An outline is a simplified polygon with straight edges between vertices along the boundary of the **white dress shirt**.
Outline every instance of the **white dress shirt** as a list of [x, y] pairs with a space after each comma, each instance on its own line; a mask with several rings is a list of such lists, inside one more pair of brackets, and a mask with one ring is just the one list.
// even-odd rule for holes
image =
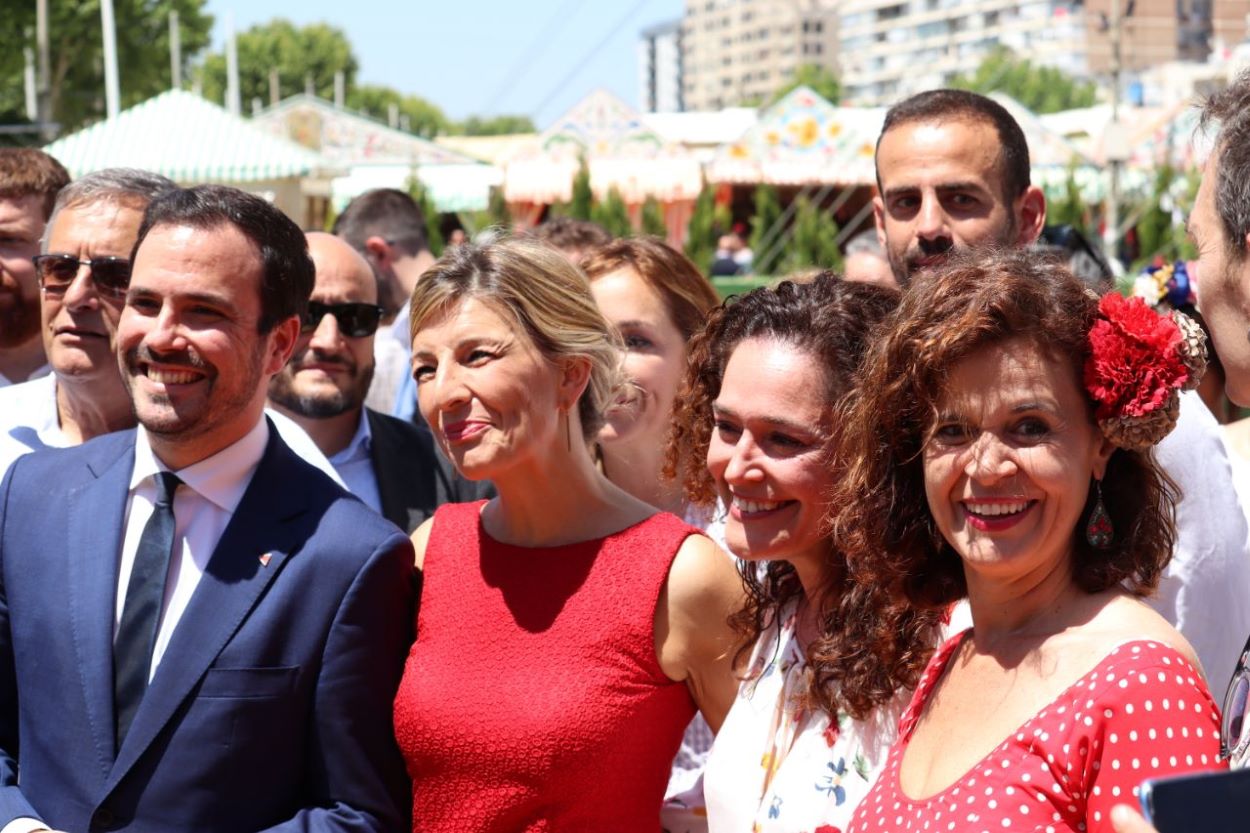
[[[173, 633], [197, 586], [210, 558], [244, 494], [269, 442], [269, 426], [262, 417], [244, 437], [208, 458], [175, 472], [182, 482], [174, 494], [175, 539], [168, 572], [162, 611], [149, 674], [151, 680]], [[135, 453], [118, 575], [114, 624], [114, 638], [119, 626], [135, 556], [143, 530], [153, 512], [156, 493], [155, 475], [166, 468], [153, 454], [144, 428], [140, 426], [136, 433]]]
[[381, 514], [380, 492], [371, 457], [372, 436], [366, 413], [362, 408], [357, 430], [348, 445], [337, 453], [329, 457], [329, 462], [337, 472], [346, 488], [374, 511]]

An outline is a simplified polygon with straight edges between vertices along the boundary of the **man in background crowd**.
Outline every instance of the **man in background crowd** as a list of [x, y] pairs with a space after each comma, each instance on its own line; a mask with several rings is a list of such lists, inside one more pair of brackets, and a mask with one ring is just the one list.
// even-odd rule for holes
[[[918, 93], [888, 110], [877, 148], [876, 165], [879, 195], [873, 204], [877, 230], [897, 280], [904, 287], [942, 262], [950, 251], [977, 246], [1029, 246], [1037, 240], [1045, 223], [1045, 197], [1030, 181], [1028, 145], [1020, 127], [1006, 110], [987, 97], [964, 91], [940, 90]], [[1228, 679], [1244, 634], [1250, 632], [1250, 563], [1246, 517], [1239, 506], [1218, 424], [1195, 391], [1183, 394], [1177, 427], [1156, 447], [1157, 460], [1181, 488], [1183, 497], [1177, 508], [1177, 549], [1151, 605], [1180, 631], [1194, 647], [1211, 681]]]
[[870, 229], [857, 234], [848, 241], [845, 252], [843, 273], [846, 280], [878, 284], [894, 288], [899, 288], [888, 260], [875, 230]]
[[130, 278], [132, 251], [146, 207], [151, 201], [176, 189], [176, 184], [163, 176], [133, 169], [107, 169], [83, 177], [60, 191], [47, 226], [42, 253], [33, 260], [37, 280], [41, 344], [52, 370], [51, 375], [0, 389], [0, 474], [17, 456], [39, 448], [75, 445], [96, 436], [134, 426], [131, 403], [120, 377], [115, 350], [116, 331]]
[[354, 248], [335, 236], [317, 232], [306, 235], [315, 269], [315, 285], [292, 360], [269, 382], [270, 403], [301, 426], [334, 466], [349, 490], [377, 512], [410, 533], [442, 503], [477, 499], [480, 490], [458, 476], [437, 450], [429, 429], [366, 408], [364, 402], [374, 371], [374, 338], [382, 312], [377, 303], [377, 284], [370, 266]]
[[401, 190], [384, 188], [368, 191], [352, 200], [335, 222], [332, 231], [367, 258], [376, 275], [379, 303], [383, 308], [385, 326], [375, 342], [375, 375], [367, 401], [371, 408], [417, 423], [415, 384], [411, 378], [409, 363], [411, 348], [407, 310], [409, 298], [419, 278], [436, 261], [428, 245], [426, 218], [411, 196]]
[[39, 291], [31, 258], [38, 254], [40, 241], [58, 193], [71, 179], [60, 163], [42, 151], [25, 148], [0, 148], [0, 388], [45, 374], [48, 370], [40, 328]]
[[533, 237], [561, 251], [569, 261], [576, 265], [580, 262], [583, 256], [591, 250], [612, 241], [612, 235], [598, 223], [561, 216], [549, 218], [529, 232]]

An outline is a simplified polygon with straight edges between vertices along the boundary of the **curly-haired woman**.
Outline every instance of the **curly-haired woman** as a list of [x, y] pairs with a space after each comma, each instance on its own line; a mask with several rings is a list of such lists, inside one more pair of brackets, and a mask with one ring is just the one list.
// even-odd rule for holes
[[849, 388], [856, 368], [878, 325], [898, 303], [898, 293], [881, 287], [844, 282], [828, 272], [809, 283], [784, 282], [774, 289], [759, 288], [715, 310], [691, 346], [688, 370], [677, 404], [669, 457], [670, 474], [680, 474], [688, 497], [697, 504], [712, 505], [718, 497], [729, 508], [724, 537], [739, 558], [750, 601], [733, 617], [742, 639], [738, 657], [750, 656], [740, 691], [713, 746], [704, 781], [710, 831], [811, 831], [825, 825], [843, 826], [885, 759], [902, 706], [898, 693], [915, 685], [937, 638], [937, 614], [915, 612], [876, 587], [849, 585], [845, 560], [826, 532], [827, 495], [840, 470], [830, 453], [835, 404]]
[[1188, 321], [1166, 318], [1113, 294], [1099, 302], [1063, 267], [1022, 251], [967, 255], [910, 288], [889, 329], [867, 357], [839, 450], [848, 464], [834, 491], [834, 534], [860, 582], [893, 587], [919, 608], [944, 608], [966, 597], [974, 626], [954, 636], [933, 656], [902, 722], [886, 768], [855, 814], [854, 831], [1109, 830], [1112, 806], [1136, 802], [1135, 791], [1145, 777], [1219, 767], [1218, 714], [1188, 643], [1139, 599], [1153, 589], [1172, 554], [1176, 489], [1154, 462], [1150, 449], [1173, 426], [1179, 388], [1195, 385], [1202, 368]]

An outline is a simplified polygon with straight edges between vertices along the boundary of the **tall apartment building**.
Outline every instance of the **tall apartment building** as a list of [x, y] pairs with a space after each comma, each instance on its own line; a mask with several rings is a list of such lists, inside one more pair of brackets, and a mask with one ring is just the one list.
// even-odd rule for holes
[[638, 49], [640, 72], [641, 108], [643, 112], [679, 112], [684, 110], [683, 87], [682, 19], [675, 19], [641, 31]]
[[[995, 45], [1005, 45], [1020, 55], [1078, 76], [1107, 76], [1111, 52], [1108, 25], [1111, 0], [846, 0], [840, 5], [839, 38], [840, 73], [846, 102], [884, 105], [917, 91], [945, 85], [955, 75], [973, 73]], [[1122, 14], [1132, 5], [1132, 15], [1124, 20], [1121, 52], [1123, 68], [1128, 72], [1174, 60], [1205, 60], [1215, 37], [1234, 44], [1243, 38], [1250, 0], [1119, 0]]]
[[916, 91], [943, 86], [955, 75], [974, 72], [987, 55], [1000, 44], [1018, 53], [1077, 75], [1088, 74], [1085, 18], [1065, 0], [845, 0], [841, 6], [840, 36], [841, 76], [846, 101], [864, 104], [887, 104]]
[[820, 64], [836, 71], [838, 64], [838, 4], [846, 0], [687, 0], [681, 35], [684, 105], [689, 110], [717, 109], [767, 100], [773, 92], [792, 78], [799, 64]]

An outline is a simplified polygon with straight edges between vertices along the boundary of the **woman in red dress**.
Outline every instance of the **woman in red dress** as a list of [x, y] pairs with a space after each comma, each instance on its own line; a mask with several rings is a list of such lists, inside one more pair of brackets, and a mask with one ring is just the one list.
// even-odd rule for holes
[[886, 582], [919, 606], [945, 606], [966, 597], [973, 624], [938, 651], [920, 681], [885, 769], [851, 822], [852, 831], [1109, 831], [1112, 806], [1136, 803], [1139, 784], [1147, 777], [1219, 768], [1218, 714], [1191, 648], [1171, 626], [1138, 599], [1156, 585], [1172, 551], [1175, 488], [1154, 464], [1150, 449], [1174, 425], [1177, 389], [1197, 385], [1203, 363], [1187, 321], [1166, 318], [1115, 294], [1096, 300], [1062, 267], [1020, 252], [967, 255], [909, 290], [889, 332], [868, 356], [855, 403], [844, 416], [843, 458], [855, 461], [834, 494], [834, 533], [859, 581]]
[[445, 453], [466, 478], [493, 480], [499, 496], [487, 503], [444, 506], [412, 535], [424, 584], [416, 634], [395, 703], [395, 729], [413, 781], [414, 829], [424, 831], [659, 831], [660, 804], [678, 742], [696, 709], [717, 729], [735, 694], [728, 618], [743, 593], [731, 561], [697, 530], [626, 493], [598, 471], [588, 450], [609, 406], [621, 396], [620, 340], [596, 306], [584, 276], [552, 248], [517, 239], [451, 249], [419, 281], [411, 302], [414, 372], [421, 411]]

